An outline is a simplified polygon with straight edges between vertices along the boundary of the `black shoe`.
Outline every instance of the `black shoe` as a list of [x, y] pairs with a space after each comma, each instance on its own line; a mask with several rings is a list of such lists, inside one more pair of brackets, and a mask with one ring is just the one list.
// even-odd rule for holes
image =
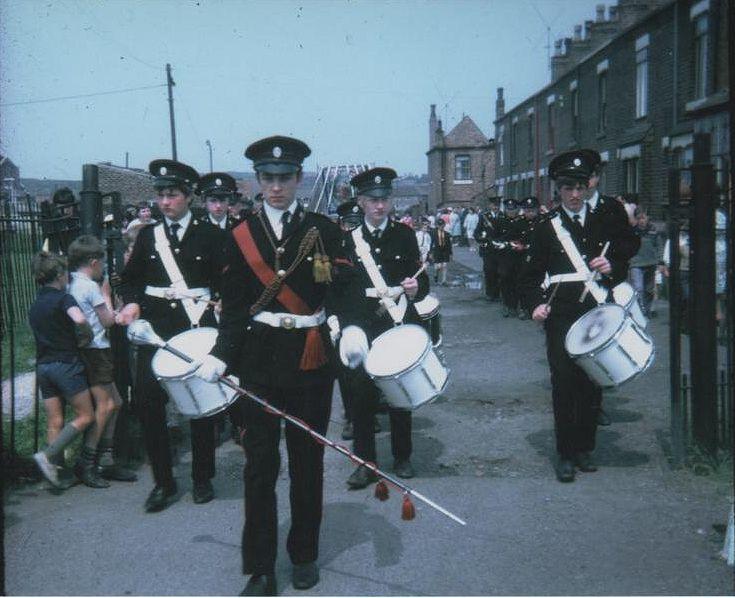
[[212, 484], [210, 480], [208, 480], [201, 482], [195, 482], [192, 491], [193, 502], [196, 504], [204, 504], [213, 500], [215, 496]]
[[570, 459], [560, 458], [557, 465], [556, 470], [557, 479], [561, 482], [566, 483], [574, 481], [575, 477], [575, 471], [573, 462]]
[[604, 410], [600, 408], [597, 415], [597, 425], [602, 426], [607, 426], [611, 425], [611, 421], [609, 417]]
[[382, 427], [377, 417], [378, 416], [373, 416], [373, 431], [374, 433], [378, 433], [382, 431]]
[[252, 575], [248, 581], [240, 596], [276, 596], [277, 594], [276, 579], [274, 574]]
[[375, 473], [364, 465], [360, 465], [351, 475], [348, 479], [347, 484], [350, 489], [361, 489], [377, 481], [377, 477]]
[[597, 467], [594, 462], [590, 453], [588, 452], [578, 452], [575, 457], [575, 462], [579, 470], [583, 472], [593, 472], [597, 471]]
[[521, 320], [527, 320], [531, 317], [530, 316], [526, 310], [521, 310], [518, 315], [518, 319]]
[[354, 437], [354, 432], [353, 423], [350, 421], [346, 421], [343, 426], [341, 434], [341, 438], [344, 440], [352, 440]]
[[145, 510], [150, 513], [162, 511], [175, 501], [175, 499], [177, 492], [177, 486], [174, 481], [171, 485], [163, 486], [156, 485], [149, 495], [145, 503]]
[[108, 466], [104, 466], [98, 465], [97, 471], [99, 476], [107, 480], [133, 482], [137, 481], [137, 475], [132, 471], [122, 467], [117, 464], [115, 464]]
[[74, 467], [74, 472], [78, 479], [87, 486], [93, 488], [110, 488], [110, 483], [98, 476], [96, 467], [94, 463], [78, 462]]
[[393, 470], [398, 477], [406, 479], [412, 478], [415, 476], [415, 472], [411, 463], [409, 459], [396, 459], [394, 462]]
[[309, 562], [311, 563], [295, 564], [294, 563], [292, 575], [292, 582], [295, 589], [304, 590], [308, 589], [316, 585], [319, 580], [319, 569], [315, 562]]
[[504, 318], [510, 317], [511, 313], [511, 311], [509, 308], [505, 307], [503, 307], [502, 316]]

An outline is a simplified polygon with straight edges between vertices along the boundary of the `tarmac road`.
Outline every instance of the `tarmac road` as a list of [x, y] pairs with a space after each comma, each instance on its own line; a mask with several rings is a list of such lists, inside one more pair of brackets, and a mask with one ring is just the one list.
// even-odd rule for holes
[[[353, 467], [344, 457], [327, 448], [320, 584], [304, 593], [290, 586], [290, 565], [284, 548], [289, 519], [286, 463], [279, 484], [281, 542], [277, 573], [280, 593], [287, 595], [724, 595], [733, 593], [733, 572], [717, 555], [725, 538], [712, 525], [725, 523], [732, 485], [722, 476], [702, 477], [669, 468], [665, 450], [669, 424], [668, 367], [665, 317], [651, 322], [659, 353], [655, 365], [645, 375], [605, 397], [605, 406], [614, 424], [598, 431], [597, 473], [579, 474], [574, 484], [559, 484], [552, 473], [553, 433], [548, 376], [542, 331], [534, 322], [501, 318], [499, 305], [487, 303], [476, 288], [478, 257], [459, 247], [451, 272], [457, 287], [435, 289], [443, 305], [444, 351], [453, 376], [444, 397], [414, 413], [414, 464], [418, 473], [411, 485], [467, 521], [465, 528], [415, 500], [416, 520], [401, 521], [401, 498], [394, 490], [386, 503], [374, 499], [372, 489], [349, 492], [344, 484]], [[246, 582], [240, 571], [240, 537], [243, 517], [240, 449], [230, 441], [218, 448], [217, 500], [202, 506], [191, 502], [188, 452], [177, 468], [182, 497], [162, 514], [145, 514], [142, 505], [152, 486], [147, 465], [139, 469], [140, 481], [134, 484], [116, 483], [105, 491], [76, 486], [59, 496], [50, 494], [41, 483], [9, 491], [5, 498], [5, 589], [9, 595], [236, 595]], [[339, 439], [342, 406], [335, 396], [329, 437]], [[379, 464], [391, 467], [388, 433], [379, 434]]]

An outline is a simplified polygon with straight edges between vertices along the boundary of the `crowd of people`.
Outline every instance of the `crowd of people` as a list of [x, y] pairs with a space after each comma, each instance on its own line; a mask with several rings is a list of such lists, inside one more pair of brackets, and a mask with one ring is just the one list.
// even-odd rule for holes
[[[375, 339], [402, 323], [424, 324], [416, 305], [428, 297], [431, 281], [444, 286], [454, 246], [466, 244], [482, 256], [487, 299], [503, 302], [503, 315], [543, 322], [546, 334], [558, 458], [555, 474], [561, 482], [573, 482], [576, 471], [594, 472], [595, 435], [602, 407], [601, 391], [565, 351], [563, 339], [573, 322], [607, 298], [608, 290], [629, 276], [640, 291], [642, 309], [652, 313], [648, 292], [664, 251], [644, 212], [598, 193], [600, 155], [590, 150], [563, 153], [549, 167], [560, 203], [547, 210], [532, 196], [520, 201], [489, 198], [489, 210], [448, 208], [422, 218], [396, 217], [391, 197], [396, 171], [387, 167], [371, 168], [350, 180], [355, 197], [340, 204], [336, 220], [306, 210], [295, 196], [310, 148], [298, 139], [278, 135], [256, 141], [246, 148], [262, 192], [252, 203], [241, 197], [234, 179], [225, 173], [198, 174], [191, 166], [172, 160], [153, 160], [149, 166], [156, 200], [139, 204], [124, 225], [128, 252], [113, 289], [104, 276], [104, 247], [96, 237], [80, 236], [69, 247], [67, 257], [43, 251], [34, 258], [34, 273], [41, 288], [29, 314], [38, 349], [38, 378], [48, 418], [47, 447], [33, 456], [48, 482], [59, 487], [58, 458], [82, 434], [84, 447], [74, 473], [91, 488], [106, 488], [111, 480], [135, 481], [136, 475], [115, 463], [112, 442], [121, 398], [113, 382], [114, 361], [105, 331], [144, 319], [165, 342], [203, 326], [218, 330], [210, 352], [195, 360], [195, 377], [215, 386], [226, 375], [236, 375], [240, 386], [273, 406], [270, 410], [243, 396], [223, 402], [220, 409], [190, 419], [192, 502], [199, 505], [214, 500], [216, 428], [219, 411], [228, 413], [244, 451], [244, 523], [242, 537], [242, 572], [249, 576], [243, 595], [275, 595], [278, 517], [275, 489], [280, 469], [280, 439], [283, 428], [288, 458], [291, 521], [286, 546], [292, 565], [292, 584], [303, 591], [318, 583], [324, 446], [307, 433], [327, 434], [335, 379], [339, 382], [354, 455], [363, 463], [376, 464], [376, 411], [388, 409], [392, 471], [399, 478], [412, 478], [412, 410], [382, 404], [380, 391], [365, 366]], [[156, 346], [140, 344], [134, 361], [136, 400], [154, 485], [143, 506], [147, 513], [161, 512], [181, 497], [172, 462], [169, 413], [178, 396], [160, 385], [155, 363]], [[348, 489], [359, 490], [379, 481], [375, 468], [360, 464], [345, 481]], [[573, 252], [583, 253], [592, 275], [589, 280], [574, 276]], [[306, 427], [283, 426], [272, 410], [283, 410]], [[72, 406], [75, 418], [64, 424], [64, 403]]]

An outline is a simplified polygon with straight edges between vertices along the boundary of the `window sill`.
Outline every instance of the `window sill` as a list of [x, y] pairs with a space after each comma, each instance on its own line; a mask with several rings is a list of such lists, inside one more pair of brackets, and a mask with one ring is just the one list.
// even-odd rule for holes
[[473, 180], [455, 180], [454, 179], [453, 184], [458, 185], [469, 185], [473, 184]]
[[602, 139], [606, 137], [606, 132], [602, 131], [604, 132], [598, 132], [596, 136], [596, 139]]
[[728, 92], [723, 90], [707, 96], [687, 102], [685, 105], [685, 111], [688, 113], [694, 112], [723, 104], [728, 101]]
[[552, 147], [545, 152], [546, 157], [547, 156], [549, 156], [554, 155], [555, 151]]

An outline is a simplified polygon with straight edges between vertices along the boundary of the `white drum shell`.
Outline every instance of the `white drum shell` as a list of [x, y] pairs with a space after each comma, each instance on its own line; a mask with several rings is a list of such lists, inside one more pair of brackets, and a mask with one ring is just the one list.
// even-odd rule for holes
[[[383, 394], [390, 405], [395, 408], [413, 410], [432, 401], [444, 391], [449, 379], [449, 371], [442, 363], [433, 349], [428, 334], [418, 325], [404, 325], [387, 331], [375, 339], [365, 364], [366, 371]], [[401, 329], [410, 329], [411, 338], [422, 338], [423, 347], [419, 358], [407, 367], [390, 373], [376, 371], [376, 362], [386, 355], [380, 355], [386, 351], [401, 351], [400, 347], [396, 346], [395, 340], [401, 335]]]
[[614, 287], [612, 291], [614, 301], [628, 312], [638, 325], [644, 328], [647, 326], [648, 321], [641, 309], [638, 299], [637, 293], [631, 285], [626, 282], [622, 282]]
[[651, 338], [641, 326], [627, 312], [616, 332], [607, 339], [602, 339], [600, 345], [587, 352], [575, 354], [569, 350], [569, 336], [577, 333], [586, 326], [585, 319], [597, 310], [606, 307], [601, 305], [578, 320], [568, 332], [565, 345], [570, 356], [587, 374], [597, 384], [603, 388], [617, 387], [631, 380], [648, 369], [653, 362], [655, 355], [654, 344]]
[[[237, 392], [219, 382], [213, 383], [205, 381], [194, 374], [198, 365], [186, 362], [165, 349], [161, 348], [154, 353], [151, 363], [153, 373], [170, 398], [175, 403], [178, 410], [183, 416], [191, 418], [201, 418], [211, 416], [224, 410], [237, 399]], [[168, 344], [195, 360], [200, 359], [210, 351], [216, 342], [217, 330], [209, 327], [200, 327], [183, 332], [169, 339]], [[237, 383], [237, 378], [230, 375], [229, 379]]]

